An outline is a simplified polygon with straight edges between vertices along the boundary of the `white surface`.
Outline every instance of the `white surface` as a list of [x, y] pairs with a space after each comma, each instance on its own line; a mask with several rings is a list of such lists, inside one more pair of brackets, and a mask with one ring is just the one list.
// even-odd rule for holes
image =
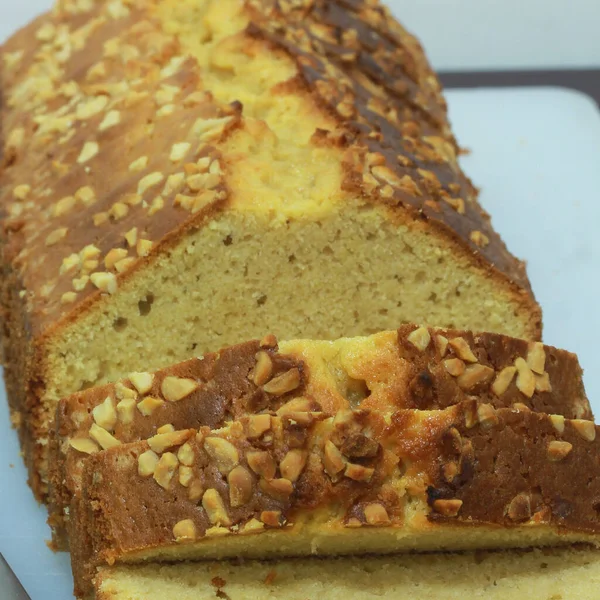
[[[599, 293], [600, 237], [597, 230], [600, 217], [597, 171], [600, 164], [600, 113], [589, 99], [576, 93], [554, 89], [512, 91], [462, 91], [448, 94], [452, 118], [461, 143], [474, 151], [464, 161], [467, 171], [483, 189], [482, 202], [494, 217], [494, 223], [514, 252], [528, 259], [531, 280], [545, 312], [545, 341], [578, 352], [586, 371], [586, 385], [596, 413], [600, 415], [600, 384], [597, 342], [600, 337], [600, 320], [596, 299]], [[8, 413], [4, 399], [0, 397], [0, 548], [34, 600], [67, 600], [71, 586], [67, 554], [54, 555], [43, 543], [49, 536], [44, 509], [36, 505], [25, 483], [26, 474], [19, 455], [15, 432], [9, 430]]]
[[[597, 30], [600, 19], [600, 2], [596, 0], [384, 0], [405, 25], [422, 40], [436, 69], [459, 70], [558, 67], [600, 67], [600, 35]], [[51, 7], [54, 0], [0, 0], [0, 42], [35, 16]]]

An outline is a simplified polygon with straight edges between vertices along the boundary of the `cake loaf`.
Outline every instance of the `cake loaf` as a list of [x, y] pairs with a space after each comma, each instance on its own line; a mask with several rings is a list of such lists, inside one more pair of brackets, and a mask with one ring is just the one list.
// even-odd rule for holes
[[90, 456], [83, 469], [82, 493], [71, 514], [72, 565], [78, 594], [84, 592], [94, 575], [94, 567], [117, 562], [164, 561], [195, 559], [245, 558], [501, 548], [558, 545], [579, 542], [600, 543], [600, 480], [596, 476], [600, 443], [594, 423], [517, 409], [495, 409], [489, 405], [467, 402], [444, 410], [426, 411], [402, 409], [392, 412], [345, 409], [328, 418], [307, 399], [292, 399], [258, 428], [256, 415], [228, 423], [225, 428], [175, 431], [159, 434], [146, 441], [118, 446]]
[[383, 332], [366, 338], [345, 338], [333, 342], [305, 340], [277, 342], [273, 336], [235, 346], [152, 373], [134, 373], [126, 380], [77, 393], [59, 402], [50, 449], [50, 476], [49, 509], [55, 544], [59, 548], [66, 548], [65, 525], [72, 496], [79, 492], [81, 473], [86, 456], [117, 444], [142, 440], [154, 435], [164, 425], [177, 429], [207, 427], [215, 429], [240, 416], [278, 409], [289, 400], [300, 397], [309, 398], [315, 407], [327, 414], [350, 407], [386, 411], [402, 408], [441, 409], [472, 398], [496, 408], [519, 406], [564, 417], [590, 419], [592, 415], [582, 382], [582, 372], [575, 355], [541, 344], [488, 333], [483, 334], [404, 325], [396, 331]]
[[382, 598], [409, 598], [413, 600], [530, 600], [592, 600], [600, 584], [600, 554], [596, 549], [574, 548], [558, 548], [538, 550], [392, 556], [380, 557], [369, 556], [321, 559], [317, 558], [280, 560], [276, 562], [247, 561], [237, 564], [222, 561], [178, 564], [124, 565], [102, 569], [97, 577], [95, 586], [96, 600], [213, 600], [216, 596], [233, 600], [261, 599], [294, 600], [347, 600], [378, 600]]
[[409, 322], [494, 331], [528, 339], [540, 338], [540, 310], [531, 293], [523, 264], [510, 254], [478, 204], [476, 190], [457, 165], [457, 147], [448, 125], [444, 98], [419, 44], [376, 1], [164, 0], [62, 1], [1, 46], [3, 160], [0, 184], [4, 369], [13, 422], [19, 429], [33, 489], [41, 499], [46, 494], [48, 431], [59, 398], [125, 376], [128, 372], [153, 369], [271, 331], [283, 338], [363, 335]]

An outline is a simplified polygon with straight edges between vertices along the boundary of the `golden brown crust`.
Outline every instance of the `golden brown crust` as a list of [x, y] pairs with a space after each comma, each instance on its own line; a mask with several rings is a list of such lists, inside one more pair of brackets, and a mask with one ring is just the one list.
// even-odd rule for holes
[[[281, 411], [271, 417], [270, 429], [260, 438], [249, 438], [249, 416], [215, 432], [207, 428], [175, 432], [171, 440], [158, 437], [92, 455], [83, 470], [84, 492], [71, 521], [74, 540], [87, 542], [73, 551], [74, 572], [80, 585], [94, 566], [125, 559], [136, 560], [136, 552], [157, 557], [166, 547], [214, 544], [214, 536], [242, 536], [251, 529], [256, 537], [269, 530], [274, 545], [280, 530], [282, 540], [306, 530], [344, 538], [352, 548], [353, 532], [376, 526], [383, 536], [389, 527], [410, 539], [401, 549], [422, 549], [420, 535], [435, 528], [480, 527], [492, 537], [480, 536], [474, 547], [493, 547], [493, 532], [500, 528], [539, 532], [538, 544], [560, 544], [562, 535], [566, 541], [597, 541], [600, 528], [598, 509], [600, 480], [594, 477], [600, 444], [594, 423], [582, 420], [563, 420], [560, 426], [547, 415], [468, 402], [439, 412], [401, 410], [388, 414], [343, 410], [327, 420], [319, 411]], [[281, 551], [288, 554], [307, 552], [285, 543]], [[157, 459], [149, 470], [142, 470], [151, 455]], [[227, 551], [215, 544], [214, 551], [225, 557]], [[390, 542], [388, 553], [400, 547]]]

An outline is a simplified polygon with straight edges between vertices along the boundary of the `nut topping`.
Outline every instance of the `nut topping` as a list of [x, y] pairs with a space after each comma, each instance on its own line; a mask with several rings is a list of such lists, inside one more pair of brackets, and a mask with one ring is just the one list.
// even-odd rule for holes
[[260, 520], [266, 525], [270, 527], [281, 527], [282, 523], [282, 518], [281, 511], [262, 511], [260, 516]]
[[191, 467], [180, 464], [179, 469], [179, 483], [184, 487], [188, 487], [192, 479], [193, 475], [193, 470]]
[[451, 461], [451, 462], [444, 464], [442, 468], [442, 472], [445, 480], [448, 482], [452, 482], [456, 476], [460, 471], [458, 463]]
[[203, 497], [204, 491], [204, 486], [200, 480], [196, 479], [189, 484], [188, 493], [188, 498], [193, 502], [198, 502]]
[[177, 454], [178, 459], [180, 463], [186, 466], [193, 466], [195, 457], [194, 452], [190, 444], [186, 442], [180, 448]]
[[351, 428], [355, 426], [355, 414], [352, 410], [348, 408], [349, 409], [342, 409], [337, 411], [334, 418], [333, 425], [338, 429]]
[[69, 445], [76, 450], [83, 453], [88, 454], [92, 454], [99, 451], [101, 449], [96, 442], [89, 438], [74, 438], [69, 441]]
[[271, 429], [271, 416], [268, 414], [260, 414], [258, 415], [252, 415], [248, 417], [247, 426], [247, 435], [249, 439], [255, 439], [261, 437], [265, 433]]
[[507, 508], [507, 516], [514, 522], [524, 521], [530, 519], [532, 515], [531, 499], [529, 495], [525, 493], [520, 493], [511, 501]]
[[272, 334], [267, 334], [260, 342], [260, 347], [262, 348], [273, 349], [277, 348], [278, 344], [277, 338]]
[[367, 524], [374, 526], [386, 525], [390, 525], [390, 519], [387, 511], [383, 505], [379, 503], [369, 503], [364, 508], [364, 513]]
[[105, 267], [108, 269], [114, 268], [116, 264], [121, 260], [127, 257], [128, 251], [122, 248], [114, 248], [109, 251], [104, 260]]
[[161, 389], [163, 395], [167, 401], [175, 402], [183, 399], [191, 394], [199, 388], [199, 383], [192, 379], [176, 377], [174, 376], [166, 376], [162, 382]]
[[90, 437], [94, 440], [105, 450], [116, 446], [121, 445], [121, 442], [114, 437], [107, 431], [94, 423], [91, 425], [89, 433]]
[[457, 378], [457, 382], [460, 388], [466, 391], [472, 390], [474, 388], [478, 385], [489, 383], [494, 375], [494, 370], [490, 367], [479, 364], [472, 364], [467, 366], [464, 373]]
[[151, 449], [158, 454], [160, 454], [168, 448], [183, 444], [192, 435], [193, 431], [191, 430], [182, 430], [180, 431], [170, 432], [158, 434], [148, 439], [148, 443]]
[[547, 372], [541, 375], [534, 374], [535, 380], [535, 392], [552, 392], [552, 388], [549, 377], [549, 375]]
[[218, 491], [213, 488], [209, 488], [204, 494], [202, 498], [202, 505], [207, 514], [210, 522], [214, 525], [219, 525], [228, 527], [232, 524], [223, 501]]
[[430, 343], [431, 337], [429, 331], [426, 327], [419, 327], [411, 332], [407, 337], [407, 341], [413, 345], [416, 349], [422, 352], [426, 350]]
[[204, 441], [204, 447], [208, 454], [216, 463], [216, 465], [220, 472], [227, 475], [239, 462], [239, 453], [236, 447], [231, 443], [223, 438], [215, 437], [207, 437]]
[[559, 461], [564, 459], [571, 451], [573, 446], [569, 442], [563, 441], [551, 441], [548, 445], [547, 450], [548, 456], [551, 461]]
[[148, 156], [140, 156], [129, 164], [128, 170], [132, 172], [139, 172], [145, 170], [148, 164]]
[[63, 239], [64, 239], [68, 231], [68, 229], [64, 227], [55, 230], [50, 233], [46, 238], [45, 242], [46, 246], [50, 246], [54, 245]]
[[323, 464], [325, 469], [330, 476], [333, 477], [343, 470], [346, 462], [340, 450], [335, 446], [331, 440], [327, 440], [324, 447]]
[[69, 304], [75, 302], [77, 298], [77, 294], [74, 292], [65, 292], [61, 297], [61, 303], [64, 304]]
[[488, 429], [493, 427], [499, 423], [499, 419], [493, 406], [489, 404], [480, 404], [477, 409], [478, 419], [483, 429]]
[[178, 522], [173, 528], [173, 534], [177, 543], [184, 542], [190, 542], [196, 540], [196, 528], [194, 523], [191, 519], [187, 519]]
[[546, 357], [543, 343], [539, 342], [535, 342], [530, 344], [526, 361], [530, 369], [535, 373], [539, 375], [544, 374]]
[[276, 469], [276, 463], [272, 456], [267, 451], [256, 451], [252, 450], [247, 452], [246, 457], [249, 467], [257, 474], [266, 479], [271, 479], [275, 477]]
[[137, 407], [140, 412], [143, 416], [151, 416], [154, 412], [157, 409], [163, 405], [164, 401], [158, 398], [148, 396], [138, 403], [137, 402]]
[[122, 424], [127, 425], [132, 423], [134, 419], [134, 412], [136, 405], [135, 399], [124, 399], [119, 401], [116, 408], [118, 419]]
[[140, 179], [138, 184], [137, 193], [139, 195], [143, 195], [147, 190], [156, 185], [160, 183], [164, 180], [164, 175], [160, 172], [153, 172]]
[[570, 421], [570, 422], [579, 435], [585, 440], [591, 442], [595, 441], [596, 433], [596, 428], [594, 422], [587, 420], [578, 419], [574, 419]]
[[449, 340], [449, 344], [454, 350], [459, 358], [466, 362], [471, 363], [477, 363], [478, 361], [467, 341], [461, 337], [457, 337]]
[[491, 387], [492, 392], [498, 397], [505, 393], [513, 379], [517, 371], [516, 367], [512, 366], [508, 366], [503, 369], [498, 373], [494, 382]]
[[138, 457], [138, 474], [143, 477], [148, 477], [154, 474], [159, 461], [159, 457], [156, 453], [151, 450], [147, 450]]
[[464, 406], [465, 422], [465, 426], [469, 429], [473, 427], [477, 424], [479, 420], [479, 416], [477, 412], [477, 406], [473, 403], [469, 403]]
[[135, 390], [131, 389], [126, 386], [121, 382], [117, 382], [115, 385], [115, 394], [119, 400], [128, 399], [137, 399], [138, 395]]
[[298, 369], [294, 367], [286, 372], [279, 375], [270, 380], [268, 383], [263, 386], [265, 392], [278, 396], [283, 395], [297, 388], [300, 384], [300, 373]]
[[516, 384], [520, 392], [530, 399], [533, 395], [535, 390], [535, 378], [531, 369], [523, 358], [520, 357], [515, 360], [515, 366], [518, 372]]
[[89, 141], [84, 144], [76, 162], [79, 164], [83, 164], [87, 162], [93, 158], [98, 154], [99, 150], [99, 146], [97, 142], [89, 142]]
[[561, 434], [564, 432], [565, 426], [565, 417], [561, 415], [549, 415], [549, 417], [553, 426], [558, 433]]
[[131, 247], [135, 247], [137, 242], [138, 231], [137, 227], [133, 227], [135, 228], [130, 229], [124, 236], [130, 248]]
[[141, 394], [146, 394], [151, 390], [153, 382], [154, 376], [153, 374], [144, 372], [140, 372], [136, 373], [129, 373], [129, 379], [132, 384], [137, 390]]
[[355, 481], [367, 482], [370, 481], [374, 473], [374, 468], [368, 468], [361, 465], [356, 464], [352, 463], [347, 463], [344, 473], [345, 476]]
[[449, 342], [447, 338], [441, 335], [437, 335], [434, 337], [434, 341], [435, 347], [441, 359], [446, 355], [448, 344]]
[[454, 377], [458, 377], [464, 373], [465, 369], [465, 363], [461, 359], [457, 358], [451, 358], [443, 361], [444, 366], [446, 370], [450, 375]]
[[308, 398], [303, 397], [299, 397], [291, 400], [280, 407], [276, 412], [278, 416], [282, 417], [301, 412], [305, 412], [307, 413], [311, 411], [313, 404]]
[[205, 532], [205, 537], [221, 537], [226, 535], [230, 535], [230, 531], [227, 527], [223, 527], [219, 525], [220, 526], [215, 526], [208, 528]]
[[444, 516], [449, 517], [453, 517], [457, 516], [462, 506], [463, 501], [459, 499], [438, 499], [433, 502], [433, 507], [434, 511]]
[[181, 143], [173, 144], [170, 155], [170, 160], [175, 163], [183, 160], [188, 152], [191, 146], [190, 142], [183, 142]]
[[164, 489], [168, 489], [173, 476], [178, 465], [178, 459], [172, 452], [166, 452], [160, 457], [153, 474], [154, 480]]
[[230, 506], [234, 508], [245, 505], [252, 497], [253, 485], [253, 480], [252, 476], [247, 469], [240, 465], [238, 465], [228, 474], [228, 482], [230, 489]]
[[114, 294], [117, 290], [118, 285], [116, 277], [113, 273], [103, 272], [97, 272], [91, 274], [90, 279], [93, 285], [103, 292], [110, 294]]
[[99, 426], [108, 431], [112, 431], [116, 425], [117, 419], [117, 413], [112, 399], [109, 395], [102, 403], [94, 407], [92, 413], [94, 420]]
[[103, 120], [98, 127], [98, 131], [102, 132], [114, 126], [119, 124], [121, 116], [119, 111], [111, 110], [106, 115]]
[[270, 355], [265, 351], [259, 351], [256, 355], [256, 363], [253, 371], [251, 375], [251, 379], [256, 386], [260, 386], [265, 384], [270, 380], [273, 369], [273, 364]]
[[298, 449], [291, 449], [282, 460], [280, 464], [280, 470], [283, 477], [293, 482], [297, 481], [305, 467], [307, 461], [308, 455], [306, 451]]
[[286, 498], [292, 494], [294, 490], [292, 482], [285, 478], [271, 479], [268, 480], [261, 477], [259, 484], [260, 490], [272, 497], [279, 498]]
[[175, 431], [174, 425], [170, 424], [166, 424], [157, 428], [156, 433], [159, 434], [170, 433]]

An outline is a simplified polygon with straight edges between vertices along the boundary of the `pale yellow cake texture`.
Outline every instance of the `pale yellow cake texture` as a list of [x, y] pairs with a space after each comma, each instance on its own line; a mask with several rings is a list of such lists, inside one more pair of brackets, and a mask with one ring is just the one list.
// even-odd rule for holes
[[600, 586], [600, 556], [597, 550], [563, 549], [481, 553], [416, 555], [387, 557], [356, 557], [337, 559], [302, 559], [272, 562], [249, 561], [238, 564], [223, 562], [164, 565], [121, 566], [103, 569], [98, 576], [96, 587], [96, 600], [207, 600], [219, 597], [237, 600], [371, 600], [383, 598], [406, 600], [596, 600]]

